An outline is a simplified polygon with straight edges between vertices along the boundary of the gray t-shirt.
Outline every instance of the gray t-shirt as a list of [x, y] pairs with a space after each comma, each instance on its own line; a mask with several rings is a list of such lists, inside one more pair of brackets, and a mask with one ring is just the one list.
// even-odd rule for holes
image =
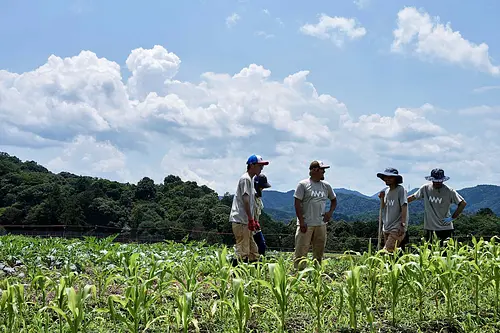
[[424, 219], [424, 230], [453, 230], [454, 228], [453, 223], [447, 223], [443, 221], [443, 219], [451, 216], [450, 210], [452, 202], [453, 203], [458, 205], [464, 199], [458, 192], [444, 184], [438, 189], [433, 187], [432, 183], [422, 186], [414, 195], [416, 199], [424, 199], [424, 206], [425, 210]]
[[[383, 231], [385, 232], [398, 231], [401, 225], [402, 219], [402, 213], [403, 205], [408, 204], [407, 197], [407, 191], [402, 185], [398, 185], [395, 189], [391, 190], [389, 187], [385, 190], [384, 207], [382, 214], [383, 226]], [[405, 230], [407, 230], [409, 218], [409, 214], [407, 214], [405, 222]]]
[[250, 201], [250, 212], [254, 212], [255, 206], [255, 194], [254, 183], [248, 173], [244, 173], [240, 178], [238, 184], [233, 200], [229, 220], [229, 222], [235, 223], [239, 223], [248, 224], [248, 220], [249, 218], [246, 213], [244, 208], [243, 197], [244, 194], [248, 194]]
[[[294, 197], [302, 201], [302, 208], [305, 224], [308, 226], [319, 226], [324, 224], [323, 219], [327, 202], [336, 198], [336, 196], [330, 184], [324, 181], [315, 182], [310, 179], [304, 179], [298, 183], [297, 187], [294, 194]], [[299, 224], [298, 218], [296, 223]]]

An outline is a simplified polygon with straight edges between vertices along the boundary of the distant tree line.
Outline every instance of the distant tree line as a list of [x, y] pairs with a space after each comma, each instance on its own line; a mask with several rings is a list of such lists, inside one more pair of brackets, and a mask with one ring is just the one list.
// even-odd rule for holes
[[[161, 184], [155, 184], [153, 180], [147, 177], [142, 178], [137, 184], [123, 183], [93, 177], [79, 176], [65, 172], [55, 174], [33, 161], [24, 162], [6, 153], [0, 153], [0, 226], [0, 233], [22, 233], [29, 229], [32, 234], [54, 234], [62, 228], [84, 235], [105, 235], [119, 234], [122, 239], [134, 241], [191, 240], [203, 240], [210, 244], [217, 243], [232, 245], [234, 240], [228, 218], [233, 197], [227, 193], [221, 198], [211, 189], [191, 181], [183, 181], [176, 175], [167, 175]], [[360, 251], [366, 249], [370, 237], [376, 242], [378, 221], [351, 221], [337, 220], [328, 226], [327, 250], [336, 252], [348, 250]], [[500, 219], [490, 209], [484, 209], [473, 215], [464, 215], [455, 222], [457, 234], [464, 235], [490, 236], [500, 234]], [[293, 250], [296, 224], [292, 221], [276, 221], [264, 213], [260, 222], [270, 249]], [[410, 236], [417, 238], [423, 235], [421, 225], [410, 225]]]

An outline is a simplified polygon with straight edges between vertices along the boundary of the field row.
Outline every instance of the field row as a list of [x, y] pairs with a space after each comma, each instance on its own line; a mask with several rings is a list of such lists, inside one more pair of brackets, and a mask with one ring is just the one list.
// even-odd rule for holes
[[321, 265], [308, 261], [308, 267], [300, 272], [294, 271], [291, 255], [283, 253], [269, 253], [261, 264], [232, 266], [230, 249], [198, 243], [120, 244], [111, 238], [74, 240], [56, 238], [46, 239], [17, 236], [1, 236], [0, 241], [0, 327], [7, 332], [289, 332], [346, 332], [351, 331], [382, 332], [432, 332], [445, 329], [449, 332], [492, 332], [500, 330], [499, 318], [500, 274], [500, 245], [497, 239], [473, 241], [469, 245], [451, 241], [443, 248], [425, 242], [395, 256], [382, 253], [350, 253], [325, 260]]

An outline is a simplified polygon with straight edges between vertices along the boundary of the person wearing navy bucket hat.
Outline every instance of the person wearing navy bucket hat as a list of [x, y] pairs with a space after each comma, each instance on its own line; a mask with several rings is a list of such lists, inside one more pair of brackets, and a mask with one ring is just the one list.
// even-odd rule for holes
[[258, 247], [258, 251], [261, 256], [265, 255], [266, 248], [266, 244], [264, 236], [261, 229], [260, 222], [260, 217], [262, 213], [264, 207], [262, 199], [262, 191], [267, 188], [271, 187], [266, 176], [263, 173], [254, 177], [254, 185], [256, 194], [255, 195], [255, 210], [254, 217], [259, 228], [253, 231], [253, 237]]
[[[408, 202], [410, 203], [415, 200], [424, 199], [424, 224], [425, 236], [428, 241], [432, 240], [435, 234], [442, 246], [444, 240], [448, 238], [452, 237], [454, 229], [453, 222], [460, 215], [467, 204], [463, 197], [454, 189], [443, 183], [451, 178], [446, 176], [443, 169], [439, 168], [434, 168], [429, 175], [424, 178], [432, 183], [422, 185], [416, 192], [408, 197]], [[451, 214], [451, 205], [456, 203], [457, 207], [453, 214]]]
[[259, 258], [258, 248], [252, 236], [253, 231], [260, 229], [260, 226], [256, 220], [254, 215], [255, 207], [255, 190], [253, 178], [261, 174], [263, 167], [269, 164], [269, 161], [265, 161], [260, 155], [253, 154], [247, 160], [247, 171], [239, 178], [238, 183], [232, 204], [229, 220], [232, 225], [232, 230], [236, 240], [234, 248], [235, 250], [235, 257], [233, 260], [233, 266], [236, 266], [240, 261], [245, 262], [256, 262]]
[[380, 247], [381, 233], [383, 233], [384, 239], [384, 250], [393, 253], [396, 247], [404, 248], [403, 242], [407, 233], [408, 223], [409, 218], [408, 209], [407, 192], [401, 184], [403, 183], [403, 178], [395, 168], [386, 168], [383, 172], [377, 173], [377, 177], [383, 180], [387, 186], [384, 190], [379, 193], [380, 203], [380, 207], [379, 222], [382, 228], [379, 227], [379, 245]]

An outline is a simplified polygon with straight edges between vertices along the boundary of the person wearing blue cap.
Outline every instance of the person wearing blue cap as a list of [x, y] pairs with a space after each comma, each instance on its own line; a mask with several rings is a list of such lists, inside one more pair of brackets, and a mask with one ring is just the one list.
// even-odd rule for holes
[[[454, 189], [443, 183], [451, 178], [446, 176], [443, 169], [437, 168], [431, 170], [431, 175], [424, 178], [432, 183], [422, 185], [414, 194], [408, 196], [408, 202], [410, 203], [415, 200], [424, 199], [424, 229], [426, 233], [426, 239], [430, 241], [435, 233], [441, 244], [443, 244], [443, 241], [452, 236], [454, 231], [453, 220], [459, 216], [467, 204], [463, 197]], [[452, 215], [450, 210], [453, 203], [458, 206]]]
[[259, 228], [253, 232], [253, 237], [258, 247], [258, 251], [261, 256], [265, 254], [266, 244], [264, 236], [260, 227], [260, 216], [262, 212], [264, 207], [262, 199], [262, 191], [267, 188], [270, 188], [271, 186], [268, 181], [266, 176], [263, 173], [254, 177], [255, 195], [255, 202], [256, 200], [254, 217], [258, 224]]
[[238, 261], [249, 262], [253, 262], [258, 261], [259, 257], [258, 248], [256, 243], [252, 236], [253, 231], [260, 229], [260, 225], [256, 221], [254, 216], [255, 204], [255, 188], [253, 178], [261, 173], [264, 166], [269, 164], [269, 161], [264, 161], [260, 155], [251, 155], [247, 160], [247, 171], [240, 177], [233, 200], [229, 220], [232, 224], [232, 230], [235, 237], [236, 243], [234, 247], [236, 257], [233, 261], [233, 265], [237, 265]]

